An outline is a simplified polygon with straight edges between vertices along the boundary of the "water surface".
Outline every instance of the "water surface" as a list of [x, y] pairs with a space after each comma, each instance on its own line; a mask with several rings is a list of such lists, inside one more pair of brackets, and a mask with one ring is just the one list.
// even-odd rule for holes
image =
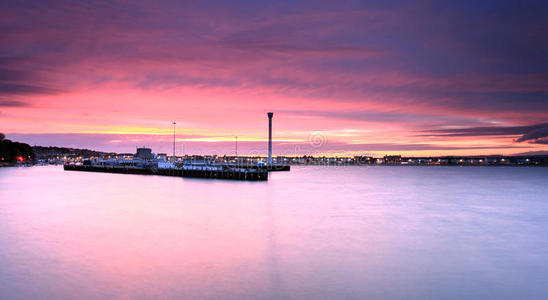
[[252, 182], [76, 172], [64, 172], [61, 167], [0, 168], [0, 299], [182, 299], [339, 299], [343, 298], [364, 299], [546, 299], [548, 289], [548, 168], [484, 167], [383, 167], [293, 167], [291, 172], [272, 173], [268, 182]]

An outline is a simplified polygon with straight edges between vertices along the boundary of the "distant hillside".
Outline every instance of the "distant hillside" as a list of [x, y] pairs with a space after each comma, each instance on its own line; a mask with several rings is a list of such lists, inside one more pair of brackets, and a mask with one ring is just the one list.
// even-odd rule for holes
[[87, 149], [68, 148], [62, 147], [53, 147], [33, 146], [32, 149], [33, 149], [37, 159], [44, 159], [53, 158], [59, 156], [63, 156], [76, 157], [80, 156], [85, 158], [88, 157], [97, 156], [114, 155], [117, 153], [112, 153], [96, 151]]
[[17, 161], [23, 161], [32, 160], [35, 158], [35, 154], [33, 150], [29, 145], [24, 143], [14, 142], [8, 139], [6, 139], [4, 134], [0, 133], [0, 163], [9, 163]]

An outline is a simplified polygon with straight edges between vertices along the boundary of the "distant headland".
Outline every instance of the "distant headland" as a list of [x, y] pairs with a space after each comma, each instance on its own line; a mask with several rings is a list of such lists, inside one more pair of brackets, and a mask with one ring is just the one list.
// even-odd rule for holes
[[7, 165], [11, 165], [23, 162], [35, 160], [35, 155], [34, 151], [31, 146], [25, 143], [14, 142], [8, 139], [6, 139], [4, 134], [0, 133], [0, 166]]

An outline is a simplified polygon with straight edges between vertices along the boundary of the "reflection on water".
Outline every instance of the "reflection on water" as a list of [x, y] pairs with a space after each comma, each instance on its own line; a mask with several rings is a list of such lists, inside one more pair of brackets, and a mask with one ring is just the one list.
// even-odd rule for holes
[[0, 298], [12, 299], [199, 298], [257, 299], [318, 298], [452, 299], [477, 298], [516, 299], [543, 299], [548, 291], [548, 168], [459, 167], [294, 167], [291, 172], [272, 173], [268, 182], [248, 182], [75, 172], [64, 172], [61, 167], [0, 168]]

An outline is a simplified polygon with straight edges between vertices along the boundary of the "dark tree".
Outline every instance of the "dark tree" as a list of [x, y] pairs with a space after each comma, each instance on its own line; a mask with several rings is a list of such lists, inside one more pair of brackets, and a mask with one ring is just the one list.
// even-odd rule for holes
[[4, 134], [0, 133], [0, 162], [14, 162], [19, 160], [26, 161], [31, 161], [35, 159], [35, 155], [33, 149], [29, 145], [25, 143], [13, 142], [10, 140], [6, 139]]

